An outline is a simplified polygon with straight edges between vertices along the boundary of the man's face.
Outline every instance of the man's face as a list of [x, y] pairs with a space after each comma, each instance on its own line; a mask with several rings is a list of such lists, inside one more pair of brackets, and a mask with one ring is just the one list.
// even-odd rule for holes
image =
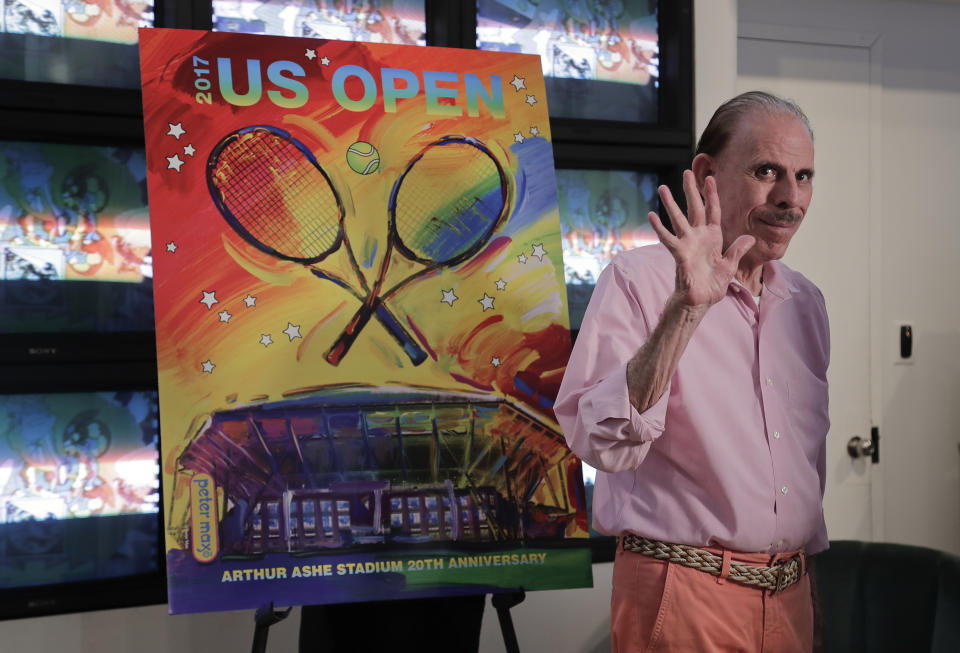
[[743, 119], [725, 148], [714, 160], [712, 165], [721, 205], [721, 224], [725, 250], [738, 236], [746, 234], [754, 236], [757, 242], [742, 260], [748, 266], [759, 265], [767, 261], [782, 258], [792, 237], [799, 227], [811, 200], [814, 154], [812, 139], [802, 122], [790, 114], [756, 111]]

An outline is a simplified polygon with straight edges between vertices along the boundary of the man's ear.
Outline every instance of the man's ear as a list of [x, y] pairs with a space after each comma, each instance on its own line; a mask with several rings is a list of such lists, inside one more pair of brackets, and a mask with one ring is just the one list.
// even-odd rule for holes
[[715, 163], [713, 157], [704, 153], [700, 153], [692, 160], [691, 169], [694, 174], [699, 192], [703, 195], [705, 178], [715, 174]]

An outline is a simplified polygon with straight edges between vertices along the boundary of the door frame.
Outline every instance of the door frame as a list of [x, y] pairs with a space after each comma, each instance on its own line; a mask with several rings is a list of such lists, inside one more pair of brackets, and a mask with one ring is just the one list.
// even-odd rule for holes
[[[881, 261], [882, 227], [882, 35], [876, 32], [861, 32], [738, 21], [737, 40], [746, 39], [805, 44], [861, 48], [867, 50], [869, 63], [868, 168], [868, 224], [869, 334], [869, 354], [868, 369], [870, 426], [879, 428], [881, 424], [884, 371], [884, 334], [887, 330], [882, 323]], [[869, 475], [871, 506], [871, 536], [874, 541], [883, 541], [885, 536], [885, 509], [883, 475], [884, 458], [881, 454], [879, 463], [871, 468]], [[850, 437], [855, 434], [842, 434], [842, 437]], [[863, 433], [860, 437], [869, 437], [869, 433]]]

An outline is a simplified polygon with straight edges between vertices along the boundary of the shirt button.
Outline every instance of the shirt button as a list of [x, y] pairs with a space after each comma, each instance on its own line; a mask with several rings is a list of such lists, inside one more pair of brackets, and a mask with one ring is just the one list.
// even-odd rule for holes
[[783, 486], [781, 489], [781, 493], [785, 496], [788, 492], [788, 488], [787, 486]]
[[784, 545], [784, 541], [781, 539], [780, 539], [777, 544], [778, 548], [782, 549]]
[[780, 439], [781, 435], [780, 435], [779, 431], [775, 431], [774, 434], [773, 433], [775, 439]]
[[772, 379], [768, 377], [766, 380], [767, 385], [772, 385], [773, 383]]

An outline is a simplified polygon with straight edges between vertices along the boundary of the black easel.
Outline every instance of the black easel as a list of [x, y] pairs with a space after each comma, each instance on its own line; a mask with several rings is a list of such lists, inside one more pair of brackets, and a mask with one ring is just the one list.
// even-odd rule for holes
[[292, 607], [287, 608], [284, 610], [275, 610], [272, 601], [258, 608], [255, 613], [255, 629], [252, 647], [252, 653], [265, 653], [269, 627], [283, 620], [290, 614]]
[[511, 608], [522, 602], [525, 598], [525, 594], [523, 590], [504, 593], [496, 593], [492, 595], [491, 601], [497, 612], [504, 641], [506, 653], [520, 653], [517, 639], [510, 611]]

